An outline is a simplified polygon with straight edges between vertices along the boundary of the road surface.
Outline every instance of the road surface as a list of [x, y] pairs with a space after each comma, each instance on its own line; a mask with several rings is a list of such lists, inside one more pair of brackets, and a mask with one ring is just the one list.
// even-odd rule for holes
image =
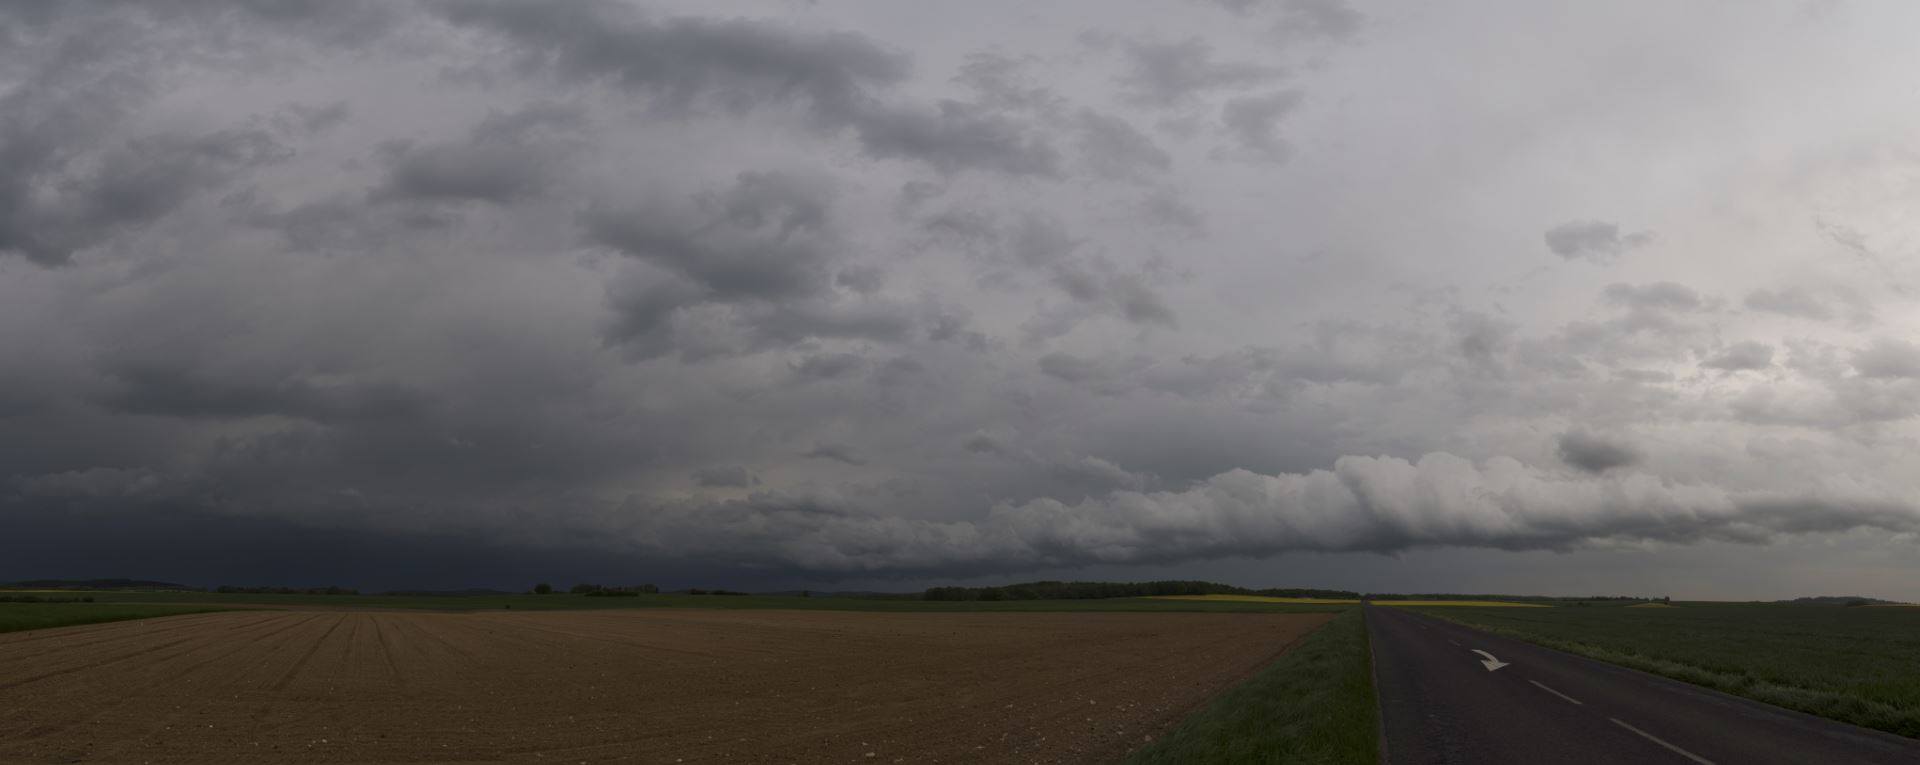
[[1391, 765], [1528, 763], [1672, 763], [1679, 765], [1770, 763], [1920, 763], [1920, 741], [1831, 721], [1467, 628], [1395, 607], [1365, 607], [1384, 728], [1385, 761]]

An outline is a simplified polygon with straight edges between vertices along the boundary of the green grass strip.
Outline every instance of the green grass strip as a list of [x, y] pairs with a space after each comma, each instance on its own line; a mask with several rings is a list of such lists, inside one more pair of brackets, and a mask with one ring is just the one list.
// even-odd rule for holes
[[207, 605], [175, 605], [96, 603], [0, 603], [0, 633], [194, 613], [228, 610], [219, 606]]
[[1278, 763], [1371, 765], [1379, 760], [1378, 708], [1371, 673], [1371, 657], [1361, 609], [1352, 607], [1319, 629], [1253, 677], [1225, 691], [1163, 739], [1133, 754], [1130, 763]]

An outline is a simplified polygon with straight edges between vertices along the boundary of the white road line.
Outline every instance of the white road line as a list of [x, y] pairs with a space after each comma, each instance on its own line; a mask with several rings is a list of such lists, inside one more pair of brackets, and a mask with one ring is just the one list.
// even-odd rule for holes
[[1646, 739], [1702, 765], [1715, 765], [1712, 761], [1705, 759], [1643, 731], [1616, 718], [1608, 718], [1614, 723]]
[[1546, 691], [1574, 705], [1582, 705], [1584, 703], [1549, 687], [1537, 681], [1529, 680], [1529, 682]]
[[1461, 644], [1454, 640], [1450, 639], [1449, 638], [1449, 643], [1455, 646], [1460, 646]]

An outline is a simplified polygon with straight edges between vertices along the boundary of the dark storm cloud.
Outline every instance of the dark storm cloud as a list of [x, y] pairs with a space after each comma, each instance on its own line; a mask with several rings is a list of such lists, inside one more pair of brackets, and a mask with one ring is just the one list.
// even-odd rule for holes
[[1827, 320], [1834, 317], [1834, 311], [1826, 301], [1805, 287], [1794, 286], [1775, 290], [1754, 290], [1744, 298], [1744, 305], [1749, 309], [1814, 320]]
[[1048, 141], [1032, 132], [1025, 123], [964, 102], [942, 101], [931, 108], [906, 107], [875, 110], [863, 116], [858, 125], [864, 150], [873, 157], [918, 160], [948, 174], [967, 169], [993, 170], [1013, 175], [1051, 176], [1058, 174], [1059, 154]]
[[691, 210], [665, 207], [625, 209], [603, 208], [588, 211], [581, 220], [590, 241], [668, 269], [722, 299], [801, 297], [828, 287], [826, 265], [841, 244], [828, 222], [832, 190], [814, 181], [786, 174], [746, 173], [723, 193], [698, 198]]
[[1284, 38], [1297, 39], [1323, 39], [1335, 42], [1348, 42], [1357, 37], [1367, 24], [1367, 16], [1353, 8], [1343, 0], [1287, 0], [1282, 3], [1283, 11], [1275, 29]]
[[1852, 363], [1859, 375], [1869, 378], [1892, 379], [1920, 379], [1920, 346], [1905, 340], [1884, 337], [1877, 339], [1869, 346], [1854, 353]]
[[877, 266], [867, 265], [852, 265], [840, 269], [835, 276], [835, 284], [862, 294], [871, 294], [881, 289], [885, 282], [885, 271]]
[[1638, 453], [1627, 445], [1580, 430], [1571, 430], [1559, 437], [1557, 444], [1557, 452], [1562, 461], [1578, 469], [1591, 473], [1602, 473], [1609, 470], [1633, 465], [1639, 461]]
[[247, 381], [204, 375], [195, 371], [154, 365], [128, 365], [108, 372], [113, 382], [99, 402], [111, 410], [135, 414], [195, 418], [241, 418], [263, 416], [284, 416], [326, 422], [409, 416], [425, 406], [427, 396], [400, 386], [374, 384], [320, 385], [298, 378], [263, 381]]
[[1667, 312], [1681, 312], [1699, 310], [1703, 305], [1703, 300], [1697, 292], [1690, 288], [1674, 282], [1658, 282], [1638, 285], [1622, 283], [1609, 284], [1603, 294], [1606, 300], [1616, 305], [1638, 311]]
[[1231, 99], [1222, 108], [1220, 120], [1223, 128], [1232, 142], [1231, 147], [1215, 150], [1215, 158], [1278, 162], [1287, 159], [1292, 150], [1279, 131], [1280, 122], [1300, 105], [1302, 98], [1298, 91], [1283, 91], [1267, 95]]
[[578, 128], [586, 120], [583, 111], [555, 104], [536, 104], [513, 113], [495, 113], [474, 126], [465, 140], [422, 145], [404, 140], [385, 145], [381, 153], [389, 165], [386, 183], [374, 192], [376, 198], [431, 201], [482, 201], [501, 204], [537, 193], [562, 167], [568, 153], [560, 138]]
[[1702, 366], [1731, 372], [1736, 371], [1762, 370], [1771, 367], [1773, 363], [1774, 348], [1766, 344], [1752, 341], [1744, 341], [1733, 344], [1702, 361]]
[[1213, 47], [1203, 39], [1196, 37], [1172, 42], [1138, 41], [1125, 44], [1122, 49], [1127, 61], [1127, 70], [1121, 79], [1123, 97], [1133, 104], [1154, 108], [1166, 109], [1190, 104], [1213, 91], [1248, 87], [1272, 80], [1281, 73], [1276, 69], [1258, 64], [1216, 60]]
[[1061, 352], [1055, 352], [1042, 357], [1039, 361], [1039, 368], [1047, 375], [1069, 383], [1078, 383], [1096, 379], [1104, 376], [1108, 373], [1095, 362]]
[[1631, 250], [1644, 246], [1653, 240], [1649, 232], [1636, 232], [1623, 235], [1616, 223], [1593, 220], [1564, 222], [1546, 231], [1543, 238], [1552, 253], [1568, 260], [1583, 259], [1595, 262], [1608, 262]]
[[982, 454], [1003, 455], [1007, 453], [1007, 447], [989, 434], [981, 433], [974, 433], [966, 438], [962, 443], [962, 448], [970, 453]]
[[[16, 4], [0, 9], [0, 39], [11, 39], [7, 86], [0, 93], [0, 165], [8, 169], [0, 184], [0, 253], [15, 253], [43, 265], [66, 264], [75, 252], [105, 242], [119, 232], [148, 224], [201, 195], [222, 188], [251, 168], [287, 158], [291, 152], [275, 135], [253, 124], [204, 130], [125, 130], [129, 117], [163, 90], [174, 73], [204, 60], [196, 46], [237, 46], [230, 54], [296, 56], [304, 50], [294, 43], [338, 44], [375, 39], [396, 8], [373, 2], [259, 2], [199, 2]], [[323, 124], [333, 118], [324, 113], [309, 116]]]
[[[685, 355], [697, 356], [741, 352], [815, 336], [901, 339], [911, 332], [916, 320], [910, 309], [875, 297], [841, 300], [834, 292], [833, 262], [850, 248], [830, 216], [835, 191], [818, 179], [779, 173], [744, 173], [724, 192], [698, 195], [687, 204], [647, 205], [627, 208], [597, 207], [582, 214], [580, 223], [589, 240], [659, 268], [610, 285], [607, 299], [615, 314], [606, 332], [644, 358], [657, 356], [677, 348]], [[690, 347], [675, 340], [698, 329], [702, 322], [735, 338], [716, 345]]]
[[608, 84], [648, 95], [652, 107], [664, 114], [686, 116], [706, 108], [739, 114], [766, 106], [794, 104], [804, 108], [814, 126], [827, 131], [852, 130], [868, 156], [922, 161], [946, 173], [978, 168], [1014, 174], [1054, 174], [1058, 160], [1054, 149], [1022, 123], [976, 105], [955, 101], [927, 105], [884, 101], [881, 94], [909, 76], [910, 58], [853, 33], [803, 34], [754, 21], [681, 18], [658, 21], [631, 7], [611, 2], [584, 2], [548, 7], [516, 2], [460, 2], [435, 5], [453, 23], [499, 34], [519, 47], [518, 68], [524, 72], [546, 72], [564, 81]]
[[1053, 268], [1052, 281], [1064, 293], [1077, 302], [1110, 310], [1132, 323], [1173, 327], [1176, 323], [1176, 316], [1142, 275], [1115, 272], [1111, 265], [1103, 261], [1095, 260], [1090, 262], [1064, 262]]
[[1456, 345], [1462, 356], [1474, 364], [1483, 367], [1494, 367], [1508, 346], [1516, 328], [1510, 323], [1480, 313], [1464, 313], [1454, 317], [1451, 323], [1457, 336]]
[[517, 64], [522, 70], [544, 72], [572, 81], [603, 81], [652, 95], [655, 107], [677, 113], [708, 106], [739, 112], [772, 103], [799, 101], [823, 124], [846, 124], [867, 105], [870, 89], [900, 82], [910, 73], [909, 59], [856, 34], [797, 35], [771, 25], [742, 20], [686, 18], [656, 21], [629, 5], [595, 0], [552, 6], [502, 0], [498, 2], [451, 2], [432, 6], [453, 23], [498, 34], [519, 46]]
[[826, 460], [842, 463], [851, 466], [863, 466], [867, 465], [867, 460], [859, 456], [850, 445], [839, 443], [820, 443], [800, 456], [808, 458]]
[[1335, 42], [1347, 42], [1356, 37], [1364, 28], [1368, 18], [1342, 0], [1208, 0], [1216, 5], [1242, 15], [1278, 10], [1278, 20], [1275, 25], [1275, 31], [1283, 40], [1322, 39]]
[[746, 466], [734, 465], [717, 465], [696, 469], [691, 475], [696, 484], [703, 487], [724, 488], [747, 488], [760, 484], [759, 480]]
[[981, 104], [991, 108], [1022, 111], [1053, 112], [1066, 105], [1066, 99], [1039, 82], [1031, 70], [1038, 62], [1030, 57], [1018, 58], [990, 51], [970, 54], [953, 80], [977, 92]]
[[[1118, 317], [1136, 325], [1173, 328], [1179, 321], [1150, 274], [1124, 271], [1103, 253], [1089, 252], [1084, 239], [1078, 238], [1057, 217], [1029, 211], [1015, 215], [1006, 223], [986, 211], [954, 210], [924, 220], [922, 227], [931, 234], [996, 261], [1038, 273], [1076, 306], [1078, 313], [1062, 313], [1048, 318], [1069, 326], [1078, 322], [1082, 313], [1098, 313]], [[1059, 332], [1028, 333], [1053, 336]]]
[[789, 365], [797, 379], [808, 381], [830, 380], [848, 377], [865, 369], [867, 365], [866, 359], [858, 354], [846, 353], [811, 354]]
[[1204, 233], [1206, 226], [1206, 218], [1203, 213], [1173, 194], [1157, 192], [1148, 195], [1140, 204], [1139, 210], [1146, 221], [1159, 226], [1196, 233]]
[[104, 119], [98, 115], [86, 116], [94, 107], [61, 104], [45, 106], [21, 103], [24, 90], [0, 98], [0, 134], [0, 158], [10, 169], [0, 188], [0, 252], [13, 251], [44, 265], [65, 264], [75, 252], [105, 240], [120, 230], [152, 222], [199, 195], [223, 187], [243, 170], [286, 159], [291, 151], [264, 130], [241, 128], [196, 135], [160, 133], [129, 138], [96, 153], [82, 170], [66, 151], [68, 120]]
[[1082, 112], [1078, 119], [1080, 136], [1078, 146], [1081, 164], [1097, 176], [1118, 180], [1151, 180], [1168, 171], [1172, 163], [1171, 156], [1155, 144], [1152, 139], [1119, 117], [1089, 111]]
[[[173, 565], [216, 583], [508, 584], [563, 575], [714, 586], [805, 577], [994, 576], [1086, 566], [1203, 568], [1216, 558], [1432, 549], [1551, 550], [1773, 540], [1856, 529], [1916, 531], [1908, 441], [1920, 412], [1920, 359], [1891, 308], [1868, 338], [1873, 305], [1900, 307], [1902, 210], [1878, 193], [1906, 177], [1903, 147], [1849, 147], [1868, 172], [1781, 136], [1823, 131], [1819, 109], [1730, 145], [1667, 120], [1771, 114], [1805, 77], [1769, 77], [1765, 59], [1691, 76], [1702, 55], [1745, 47], [1689, 33], [1684, 52], [1633, 37], [1671, 76], [1624, 86], [1593, 39], [1556, 37], [1566, 67], [1512, 65], [1530, 30], [1623, 28], [1603, 10], [1528, 6], [1491, 25], [1383, 10], [1382, 25], [1333, 0], [1250, 2], [1151, 17], [1099, 4], [1037, 10], [985, 40], [965, 8], [873, 16], [857, 5], [662, 8], [644, 2], [163, 2], [0, 5], [0, 438], [0, 575], [163, 574]], [[1600, 270], [1531, 268], [1511, 255], [1513, 224], [1601, 208], [1657, 218], [1682, 248]], [[1607, 261], [1652, 240], [1608, 222], [1573, 221], [1544, 236], [1556, 256]], [[1599, 117], [1508, 108], [1563, 102], [1573, 76], [1584, 93], [1620, 88]], [[1846, 136], [1868, 123], [1910, 136], [1896, 113], [1841, 110]], [[1643, 29], [1752, 31], [1675, 11]], [[1643, 167], [1720, 181], [1736, 166], [1740, 183], [1650, 184]], [[1406, 73], [1433, 60], [1458, 63], [1409, 87]]]

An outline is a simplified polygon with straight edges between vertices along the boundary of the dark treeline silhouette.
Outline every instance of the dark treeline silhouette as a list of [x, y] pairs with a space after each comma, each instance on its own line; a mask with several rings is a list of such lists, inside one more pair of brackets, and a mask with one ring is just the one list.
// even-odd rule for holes
[[290, 594], [313, 595], [359, 595], [359, 590], [334, 586], [304, 588], [263, 586], [259, 587], [246, 587], [227, 585], [222, 585], [212, 591], [223, 594]]
[[1779, 601], [1775, 602], [1793, 605], [1827, 605], [1850, 606], [1887, 605], [1898, 605], [1897, 601], [1891, 601], [1863, 596], [1811, 596]]
[[646, 584], [624, 587], [584, 583], [575, 585], [569, 590], [573, 594], [598, 597], [631, 596], [637, 596], [643, 594], [657, 594], [660, 590], [656, 585]]
[[197, 588], [177, 583], [123, 578], [72, 580], [58, 579], [43, 579], [4, 583], [0, 583], [0, 589], [61, 590], [166, 590], [189, 591]]
[[1361, 594], [1352, 591], [1297, 588], [1252, 589], [1205, 581], [1171, 580], [1142, 582], [1076, 582], [1042, 581], [991, 587], [934, 587], [926, 590], [922, 599], [940, 601], [993, 601], [1016, 600], [1094, 599], [1134, 597], [1227, 594], [1278, 597], [1306, 597], [1340, 599], [1359, 599]]

